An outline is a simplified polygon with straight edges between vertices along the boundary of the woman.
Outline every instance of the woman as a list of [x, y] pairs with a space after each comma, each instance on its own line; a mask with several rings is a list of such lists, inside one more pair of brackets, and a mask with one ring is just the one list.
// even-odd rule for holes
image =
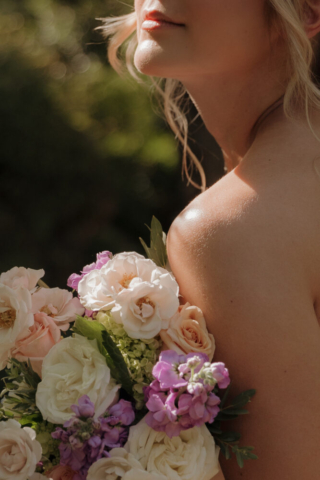
[[186, 145], [187, 123], [179, 105], [187, 92], [201, 115], [207, 127], [222, 147], [227, 173], [221, 180], [198, 196], [175, 220], [168, 235], [168, 251], [171, 268], [179, 283], [184, 300], [197, 305], [203, 310], [210, 331], [215, 335], [217, 346], [215, 359], [224, 361], [229, 366], [235, 392], [254, 387], [258, 391], [243, 427], [243, 443], [255, 445], [259, 460], [247, 462], [242, 472], [234, 461], [221, 460], [222, 472], [219, 479], [234, 480], [240, 477], [247, 480], [315, 480], [320, 478], [320, 272], [320, 142], [320, 93], [312, 79], [312, 60], [320, 25], [320, 0], [150, 0], [136, 0], [134, 14], [104, 21], [105, 36], [112, 35], [108, 56], [116, 68], [120, 67], [117, 51], [121, 44], [136, 31], [128, 46], [127, 62], [133, 74], [135, 68], [145, 75], [167, 79], [163, 95], [166, 115], [173, 130], [184, 143], [185, 151], [199, 165]]

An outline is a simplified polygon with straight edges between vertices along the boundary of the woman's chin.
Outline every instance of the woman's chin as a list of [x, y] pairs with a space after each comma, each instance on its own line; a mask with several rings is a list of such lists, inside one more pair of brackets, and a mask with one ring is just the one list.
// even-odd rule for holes
[[159, 47], [157, 47], [150, 49], [142, 49], [138, 47], [135, 53], [134, 60], [134, 64], [138, 71], [143, 74], [149, 76], [153, 76], [165, 78], [176, 78], [177, 74], [177, 59], [173, 59], [169, 52], [165, 52], [164, 50]]

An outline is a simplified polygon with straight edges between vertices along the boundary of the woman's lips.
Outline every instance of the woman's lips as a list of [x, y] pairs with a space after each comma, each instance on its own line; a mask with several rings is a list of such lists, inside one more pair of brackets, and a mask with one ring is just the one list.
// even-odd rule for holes
[[175, 28], [180, 27], [180, 28], [184, 26], [183, 24], [179, 24], [167, 21], [163, 19], [147, 18], [142, 22], [141, 29], [149, 31], [153, 30], [162, 29]]

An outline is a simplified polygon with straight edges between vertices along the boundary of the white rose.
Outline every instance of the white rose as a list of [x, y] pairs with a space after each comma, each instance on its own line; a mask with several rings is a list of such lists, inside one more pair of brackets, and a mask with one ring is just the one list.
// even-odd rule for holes
[[165, 287], [172, 290], [177, 297], [179, 293], [179, 287], [172, 274], [165, 269], [157, 266], [153, 261], [142, 256], [134, 252], [124, 252], [114, 256], [101, 270], [101, 276], [105, 293], [115, 298], [121, 292], [125, 289], [130, 288], [133, 279], [140, 279], [143, 281]]
[[142, 281], [157, 285], [172, 291], [177, 298], [179, 294], [179, 287], [172, 274], [165, 269], [157, 266], [154, 262], [134, 252], [124, 252], [114, 256], [110, 261], [99, 270], [94, 270], [84, 277], [79, 284], [79, 294], [82, 305], [89, 309], [96, 311], [101, 310], [110, 310], [114, 305], [118, 298], [118, 294], [129, 288], [133, 279], [139, 279]]
[[5, 367], [11, 352], [12, 348], [14, 348], [16, 342], [28, 334], [30, 328], [34, 323], [34, 317], [31, 309], [32, 304], [30, 291], [25, 288], [10, 289], [11, 288], [0, 283], [0, 370]]
[[35, 431], [27, 427], [21, 428], [21, 425], [16, 421], [11, 419], [5, 422], [0, 422], [0, 480], [25, 480], [30, 476], [34, 474], [37, 463], [41, 460], [42, 454], [41, 444], [36, 440], [36, 435]]
[[110, 451], [110, 458], [102, 458], [92, 465], [89, 470], [87, 476], [87, 480], [162, 480], [166, 480], [166, 477], [156, 474], [152, 475], [143, 468], [140, 462], [136, 460], [134, 456], [122, 448], [115, 448]]
[[160, 336], [164, 343], [163, 350], [173, 350], [180, 354], [197, 353], [199, 352], [208, 355], [210, 362], [213, 358], [215, 349], [215, 341], [213, 335], [208, 332], [205, 320], [201, 309], [195, 306], [191, 306], [187, 303], [179, 307], [178, 311], [170, 320], [169, 329], [160, 331]]
[[76, 334], [74, 338], [66, 338], [52, 348], [44, 360], [42, 368], [42, 380], [38, 386], [36, 397], [36, 404], [42, 414], [44, 419], [54, 424], [62, 424], [74, 415], [71, 409], [72, 404], [77, 404], [78, 398], [87, 394], [95, 406], [95, 416], [97, 417], [103, 414], [115, 399], [120, 385], [116, 385], [110, 374], [110, 370], [103, 355], [99, 352], [96, 340], [92, 341]]
[[153, 283], [145, 282], [138, 278], [131, 280], [130, 287], [124, 290], [118, 294], [115, 306], [111, 311], [113, 317], [116, 322], [122, 325], [130, 337], [137, 339], [149, 339], [153, 338], [163, 329], [168, 328], [169, 319], [175, 314], [179, 306], [179, 301], [177, 296], [172, 290]]
[[218, 458], [219, 452], [219, 448], [215, 446], [214, 440], [205, 425], [197, 427], [181, 432], [179, 436], [174, 437], [171, 439], [163, 432], [157, 432], [151, 428], [146, 423], [144, 418], [137, 425], [130, 428], [128, 441], [125, 446], [126, 450], [135, 457], [150, 474], [156, 473], [163, 475], [169, 480], [209, 480], [219, 472], [219, 463]]
[[72, 293], [66, 290], [57, 288], [47, 289], [49, 288], [41, 288], [32, 295], [32, 308], [34, 313], [44, 312], [53, 319], [59, 328], [64, 331], [68, 330], [70, 322], [74, 321], [77, 315], [83, 315], [84, 309], [81, 305], [78, 298], [74, 297]]
[[86, 309], [94, 311], [105, 310], [109, 310], [114, 304], [114, 299], [106, 294], [103, 287], [101, 276], [101, 270], [94, 270], [85, 275], [81, 280], [78, 285], [78, 292], [80, 299], [81, 303]]
[[39, 279], [43, 277], [45, 273], [43, 269], [37, 270], [21, 267], [14, 267], [8, 271], [1, 274], [0, 277], [0, 283], [10, 287], [10, 288], [14, 289], [22, 287], [27, 289], [31, 291], [35, 288]]

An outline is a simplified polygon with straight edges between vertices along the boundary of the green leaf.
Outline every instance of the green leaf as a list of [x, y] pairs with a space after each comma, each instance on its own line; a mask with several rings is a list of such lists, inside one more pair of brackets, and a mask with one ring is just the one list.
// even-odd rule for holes
[[109, 367], [111, 371], [111, 374], [116, 381], [119, 382], [129, 395], [133, 396], [133, 384], [128, 368], [122, 355], [119, 349], [105, 328], [102, 333], [103, 345], [108, 354], [107, 361]]
[[240, 415], [249, 414], [249, 411], [244, 409], [228, 408], [227, 408], [223, 410], [223, 412], [224, 414], [229, 416], [230, 415], [236, 416]]
[[211, 424], [206, 424], [206, 425], [212, 436], [222, 435], [220, 434], [222, 434], [222, 430], [220, 428], [212, 426], [216, 423], [215, 421], [213, 425]]
[[[222, 443], [219, 445], [222, 453], [225, 457], [227, 459], [228, 459], [231, 457], [227, 458], [227, 451], [229, 451], [228, 446]], [[228, 452], [229, 454], [230, 456], [230, 452]]]
[[240, 452], [238, 451], [234, 452], [236, 453], [236, 456], [237, 462], [240, 468], [243, 468], [244, 464], [243, 458]]
[[77, 316], [76, 320], [72, 328], [73, 332], [87, 338], [89, 340], [97, 340], [97, 342], [100, 353], [106, 357], [108, 356], [108, 352], [106, 350], [103, 345], [103, 341], [102, 334], [104, 330], [105, 332], [105, 327], [100, 323], [96, 321], [89, 320], [83, 317]]
[[96, 321], [88, 320], [82, 317], [77, 317], [77, 318], [73, 327], [73, 332], [92, 340], [96, 340], [97, 342], [100, 353], [106, 358], [106, 362], [111, 372], [112, 377], [126, 390], [129, 395], [133, 394], [132, 386], [133, 386], [130, 374], [126, 364], [120, 351], [103, 325]]
[[240, 394], [233, 399], [232, 401], [232, 405], [238, 407], [238, 408], [243, 406], [250, 402], [252, 398], [256, 393], [256, 390], [252, 389], [245, 391]]
[[241, 434], [237, 432], [224, 432], [216, 437], [218, 438], [218, 439], [227, 443], [232, 443], [237, 442], [240, 440], [241, 436]]
[[221, 409], [216, 419], [216, 420], [221, 421], [226, 421], [236, 419], [240, 415], [244, 415], [249, 413], [249, 411], [245, 409], [241, 408], [252, 400], [251, 399], [257, 391], [253, 389], [242, 392], [233, 399], [228, 406], [225, 406], [230, 389], [230, 384], [222, 399], [220, 406]]
[[167, 262], [166, 237], [165, 233], [163, 232], [161, 223], [153, 215], [152, 219], [150, 231], [150, 247], [147, 246], [143, 239], [140, 238], [141, 243], [146, 253], [147, 257], [154, 261], [157, 265], [163, 268], [166, 268]]
[[222, 399], [221, 398], [220, 409], [222, 409], [223, 408], [227, 400], [231, 387], [231, 383], [230, 383], [226, 390], [225, 391], [225, 392]]
[[18, 419], [18, 421], [22, 426], [26, 426], [30, 425], [32, 426], [36, 426], [36, 424], [42, 421], [42, 419], [41, 415], [33, 414], [34, 415], [29, 415], [25, 416], [22, 418]]
[[215, 421], [228, 421], [233, 420], [238, 418], [238, 415], [228, 415], [223, 412], [220, 411]]
[[232, 448], [232, 452], [235, 453], [237, 460], [238, 464], [242, 469], [244, 464], [244, 460], [250, 460], [248, 459], [255, 460], [259, 457], [251, 452], [254, 450], [254, 447], [244, 446], [246, 447], [241, 447], [237, 445], [233, 445]]

